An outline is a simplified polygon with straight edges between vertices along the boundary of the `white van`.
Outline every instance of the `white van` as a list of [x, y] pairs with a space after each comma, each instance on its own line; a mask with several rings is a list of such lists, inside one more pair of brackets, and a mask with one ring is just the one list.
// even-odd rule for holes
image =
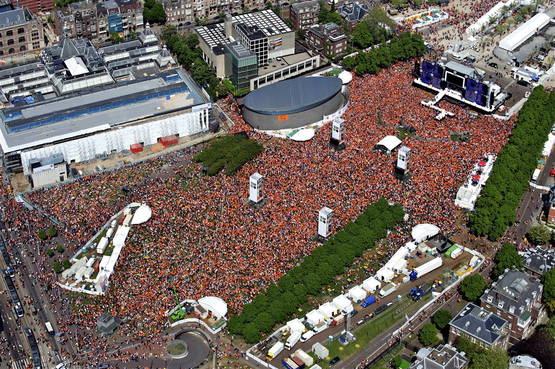
[[300, 342], [305, 342], [312, 338], [316, 333], [314, 331], [310, 330], [301, 335]]

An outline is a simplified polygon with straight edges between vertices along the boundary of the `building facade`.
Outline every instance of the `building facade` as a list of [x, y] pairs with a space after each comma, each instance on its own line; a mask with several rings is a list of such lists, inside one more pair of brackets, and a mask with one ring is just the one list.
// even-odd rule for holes
[[25, 8], [15, 8], [10, 5], [0, 7], [0, 58], [5, 58], [8, 56], [16, 56], [28, 53], [37, 53], [45, 46], [44, 39], [44, 32], [42, 23], [35, 15]]
[[367, 4], [356, 1], [354, 2], [346, 2], [338, 7], [338, 12], [344, 19], [348, 27], [352, 30], [364, 17], [368, 13], [369, 9]]
[[230, 79], [236, 89], [241, 90], [250, 89], [250, 80], [258, 75], [258, 68], [257, 55], [245, 47], [240, 42], [236, 41], [229, 44], [225, 45], [226, 59], [226, 68], [229, 72]]
[[333, 57], [343, 54], [347, 51], [348, 41], [347, 37], [341, 27], [334, 23], [328, 23], [323, 25], [315, 25], [307, 29], [306, 36], [306, 44], [312, 49], [322, 52], [326, 55]]
[[305, 1], [301, 2], [293, 3], [290, 8], [290, 19], [294, 29], [306, 29], [318, 23], [318, 18], [320, 10], [319, 2], [315, 0]]
[[517, 270], [509, 270], [499, 277], [498, 281], [492, 283], [491, 288], [486, 289], [480, 299], [482, 307], [492, 312], [506, 320], [509, 324], [510, 332], [510, 342], [515, 343], [530, 336], [538, 320], [542, 318], [545, 312], [541, 301], [543, 286], [537, 279]]
[[449, 333], [449, 343], [451, 344], [459, 337], [464, 337], [468, 339], [472, 342], [486, 348], [499, 348], [505, 350], [508, 348], [508, 342], [510, 329], [509, 324], [506, 320], [489, 311], [483, 309], [473, 303], [469, 303], [453, 318], [449, 324], [450, 328]]
[[113, 33], [124, 35], [142, 30], [143, 25], [142, 4], [137, 0], [107, 0], [96, 3], [91, 0], [86, 0], [79, 2], [70, 4], [66, 7], [56, 11], [54, 19], [58, 35], [73, 38], [85, 38], [92, 39], [99, 38], [106, 39]]
[[54, 7], [54, 0], [11, 0], [13, 5], [16, 6], [28, 9], [34, 13], [36, 13], [40, 11], [45, 12], [52, 10]]

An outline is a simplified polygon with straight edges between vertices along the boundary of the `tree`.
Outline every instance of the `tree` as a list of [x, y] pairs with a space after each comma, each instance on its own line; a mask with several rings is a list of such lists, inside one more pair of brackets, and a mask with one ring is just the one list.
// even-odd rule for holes
[[546, 306], [551, 313], [555, 313], [555, 268], [552, 269], [545, 273], [542, 278], [543, 288], [544, 286], [543, 293], [543, 300]]
[[343, 21], [343, 19], [340, 14], [336, 12], [328, 10], [323, 2], [321, 2], [320, 5], [320, 11], [318, 17], [318, 23], [323, 24], [332, 22], [333, 23], [337, 23], [335, 24], [341, 25]]
[[504, 243], [501, 249], [496, 253], [495, 260], [496, 264], [493, 270], [494, 279], [503, 274], [504, 270], [514, 268], [518, 269], [522, 268], [522, 257], [518, 253], [516, 246], [512, 244], [508, 243]]
[[243, 331], [243, 335], [245, 339], [246, 342], [250, 344], [258, 342], [258, 341], [260, 337], [259, 331], [255, 323], [249, 323], [244, 327]]
[[63, 260], [63, 264], [62, 265], [64, 269], [68, 269], [70, 268], [72, 264], [71, 263], [68, 259], [64, 259], [66, 260]]
[[529, 231], [528, 230], [527, 237], [529, 241], [536, 245], [543, 245], [547, 243], [550, 239], [551, 237], [551, 231], [544, 226], [542, 225], [532, 227]]
[[65, 249], [62, 245], [57, 245], [56, 250], [57, 252], [61, 254], [62, 253], [66, 250]]
[[47, 239], [48, 237], [45, 231], [44, 230], [39, 230], [37, 233], [37, 237], [38, 235], [39, 239], [43, 240], [43, 241]]
[[63, 267], [61, 263], [59, 262], [54, 262], [53, 265], [53, 269], [56, 274], [58, 274], [62, 272], [63, 271]]
[[451, 321], [452, 317], [451, 313], [448, 310], [444, 309], [439, 309], [432, 317], [432, 321], [433, 323], [437, 328], [441, 330], [445, 328], [449, 323]]
[[53, 249], [47, 249], [46, 252], [47, 256], [50, 257], [54, 256], [55, 253]]
[[418, 336], [419, 341], [422, 345], [427, 346], [435, 346], [440, 340], [438, 337], [438, 333], [439, 333], [437, 329], [433, 324], [429, 323], [426, 323], [420, 330]]
[[507, 369], [509, 362], [509, 358], [508, 354], [504, 351], [499, 349], [494, 349], [488, 350], [484, 349], [478, 354], [470, 355], [471, 359], [471, 364], [469, 369]]
[[48, 238], [52, 238], [56, 236], [57, 235], [57, 231], [56, 228], [52, 227], [49, 227], [46, 232], [46, 234]]
[[123, 37], [120, 36], [119, 33], [115, 32], [113, 33], [111, 33], [109, 39], [114, 43], [122, 43], [124, 41]]
[[474, 301], [478, 299], [483, 293], [486, 287], [486, 283], [483, 278], [480, 274], [474, 274], [465, 278], [460, 285], [460, 289], [465, 299], [469, 301]]
[[165, 11], [162, 4], [155, 0], [145, 0], [144, 4], [143, 17], [145, 23], [155, 24], [165, 24], [167, 17]]

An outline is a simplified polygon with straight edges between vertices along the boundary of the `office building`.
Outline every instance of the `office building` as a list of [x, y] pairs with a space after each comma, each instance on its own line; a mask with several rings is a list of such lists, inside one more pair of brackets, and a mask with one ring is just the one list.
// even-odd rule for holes
[[210, 99], [181, 68], [173, 69], [175, 63], [165, 48], [161, 47], [151, 30], [147, 28], [137, 40], [97, 49], [88, 40], [82, 39], [75, 40], [64, 38], [61, 43], [44, 49], [40, 61], [0, 70], [0, 100], [5, 104], [0, 119], [0, 145], [4, 154], [4, 162], [7, 170], [31, 175], [35, 162], [61, 155], [66, 164], [76, 163], [107, 156], [112, 153], [129, 151], [132, 145], [150, 146], [155, 144], [162, 138], [173, 135], [183, 137], [208, 131], [211, 108]]
[[347, 37], [341, 27], [334, 23], [329, 23], [322, 25], [315, 25], [307, 29], [305, 38], [308, 47], [323, 53], [328, 56], [333, 57], [344, 53], [347, 51], [348, 41]]
[[449, 342], [451, 344], [455, 341], [457, 337], [464, 337], [468, 339], [472, 342], [486, 348], [498, 348], [506, 350], [508, 346], [509, 330], [509, 323], [504, 319], [489, 311], [483, 309], [473, 303], [469, 303], [450, 321]]
[[25, 8], [18, 8], [14, 7], [10, 4], [0, 5], [0, 57], [5, 58], [8, 56], [18, 56], [28, 53], [34, 53], [44, 48], [44, 33], [42, 23], [32, 12]]
[[229, 72], [231, 81], [237, 90], [250, 89], [250, 80], [258, 75], [258, 69], [257, 56], [253, 52], [246, 48], [238, 41], [235, 41], [224, 46], [226, 54], [226, 68]]
[[482, 307], [492, 312], [506, 320], [509, 323], [511, 343], [515, 343], [526, 338], [531, 335], [536, 324], [546, 314], [541, 301], [543, 286], [537, 279], [517, 270], [508, 270], [484, 292], [480, 299]]
[[320, 6], [318, 0], [313, 0], [309, 1], [305, 1], [301, 2], [293, 3], [290, 8], [290, 19], [294, 29], [305, 29], [313, 25], [318, 24], [318, 18], [320, 10]]

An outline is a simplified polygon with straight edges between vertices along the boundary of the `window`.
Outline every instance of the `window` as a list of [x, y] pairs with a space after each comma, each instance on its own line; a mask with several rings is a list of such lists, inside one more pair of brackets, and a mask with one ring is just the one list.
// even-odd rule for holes
[[33, 49], [39, 49], [40, 47], [40, 42], [33, 42]]
[[22, 52], [26, 51], [26, 47], [27, 46], [23, 45], [21, 46], [20, 47], [20, 52]]
[[14, 48], [10, 48], [8, 51], [9, 54], [13, 54], [15, 51], [15, 49]]
[[22, 37], [19, 37], [18, 41], [19, 43], [24, 42], [25, 42], [25, 36], [20, 36]]
[[14, 44], [14, 40], [13, 39], [9, 39], [7, 42], [7, 45], [13, 45]]
[[24, 28], [18, 28], [18, 34], [22, 34], [26, 32], [25, 31]]
[[13, 36], [13, 31], [12, 30], [8, 30], [6, 33], [6, 36]]

